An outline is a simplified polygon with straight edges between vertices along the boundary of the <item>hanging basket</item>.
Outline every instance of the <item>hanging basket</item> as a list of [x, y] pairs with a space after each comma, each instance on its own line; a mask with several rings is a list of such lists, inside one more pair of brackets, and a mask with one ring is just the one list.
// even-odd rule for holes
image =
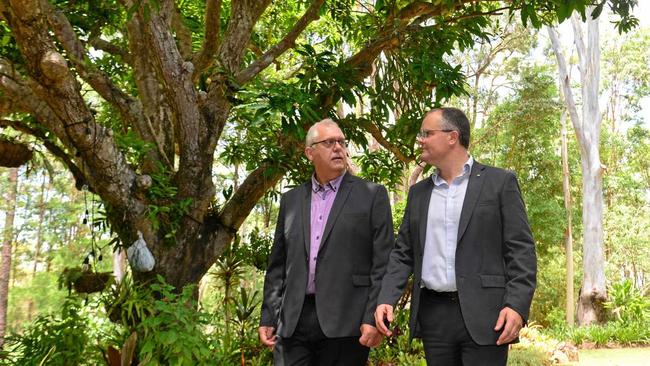
[[79, 278], [74, 281], [73, 286], [74, 290], [78, 293], [91, 293], [103, 291], [108, 285], [113, 277], [111, 272], [101, 272], [97, 273], [93, 272], [83, 272]]
[[32, 157], [33, 153], [27, 145], [23, 144], [0, 139], [0, 166], [14, 168], [19, 167], [29, 161]]
[[69, 292], [73, 289], [78, 293], [84, 293], [86, 294], [103, 291], [113, 280], [112, 272], [101, 272], [85, 271], [80, 267], [73, 267], [71, 268], [65, 268], [59, 276], [58, 283], [60, 288], [67, 288]]

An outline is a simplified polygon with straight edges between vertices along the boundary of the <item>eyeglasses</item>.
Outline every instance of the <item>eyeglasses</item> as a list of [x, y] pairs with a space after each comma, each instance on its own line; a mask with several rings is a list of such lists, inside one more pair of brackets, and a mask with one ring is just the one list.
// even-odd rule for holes
[[456, 130], [448, 129], [429, 129], [427, 130], [422, 130], [417, 133], [416, 137], [421, 139], [425, 139], [429, 136], [433, 134], [437, 131], [448, 133]]
[[347, 148], [348, 146], [348, 141], [344, 139], [325, 139], [327, 140], [316, 141], [318, 142], [314, 142], [309, 146], [313, 147], [314, 145], [321, 144], [326, 148], [328, 149], [333, 148], [336, 143], [337, 143], [343, 148]]

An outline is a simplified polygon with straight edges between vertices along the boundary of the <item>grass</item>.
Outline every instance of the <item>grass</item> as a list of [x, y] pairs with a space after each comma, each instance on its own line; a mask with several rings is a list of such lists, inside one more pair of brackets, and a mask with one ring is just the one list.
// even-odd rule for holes
[[588, 350], [584, 349], [579, 350], [579, 357], [580, 361], [576, 363], [571, 363], [567, 365], [586, 366], [644, 366], [650, 364], [650, 347], [643, 347], [633, 348], [624, 348], [608, 349], [604, 348], [598, 349], [592, 349]]

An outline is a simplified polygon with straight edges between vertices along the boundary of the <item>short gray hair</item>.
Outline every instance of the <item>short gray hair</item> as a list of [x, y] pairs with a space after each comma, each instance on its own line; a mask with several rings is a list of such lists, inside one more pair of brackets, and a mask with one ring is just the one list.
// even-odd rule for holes
[[338, 128], [340, 128], [338, 124], [330, 118], [327, 118], [313, 124], [309, 129], [306, 136], [305, 141], [305, 146], [309, 147], [312, 144], [317, 140], [318, 136], [318, 134], [317, 127], [321, 125], [326, 125], [335, 126]]

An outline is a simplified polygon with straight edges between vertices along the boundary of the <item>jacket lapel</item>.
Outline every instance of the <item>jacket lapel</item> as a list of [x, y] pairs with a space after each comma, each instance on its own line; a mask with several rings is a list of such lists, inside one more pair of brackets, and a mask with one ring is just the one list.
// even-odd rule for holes
[[301, 196], [301, 211], [302, 213], [301, 218], [303, 229], [304, 243], [306, 256], [305, 257], [306, 261], [309, 257], [310, 248], [311, 222], [311, 196], [312, 190], [311, 179], [303, 186], [303, 192]]
[[428, 212], [432, 191], [434, 187], [433, 178], [432, 180], [431, 176], [426, 179], [426, 183], [421, 194], [423, 197], [413, 197], [417, 200], [416, 202], [420, 205], [418, 211], [419, 211], [417, 217], [419, 221], [419, 239], [420, 253], [424, 253], [424, 245], [426, 238], [426, 233], [428, 222]]
[[479, 198], [484, 179], [483, 174], [486, 166], [474, 161], [468, 183], [461, 213], [458, 229], [457, 243], [459, 244], [467, 227], [473, 211]]
[[345, 173], [338, 190], [325, 226], [319, 252], [326, 246], [328, 238], [336, 221], [342, 210], [352, 188], [354, 182], [354, 178], [347, 173]]

